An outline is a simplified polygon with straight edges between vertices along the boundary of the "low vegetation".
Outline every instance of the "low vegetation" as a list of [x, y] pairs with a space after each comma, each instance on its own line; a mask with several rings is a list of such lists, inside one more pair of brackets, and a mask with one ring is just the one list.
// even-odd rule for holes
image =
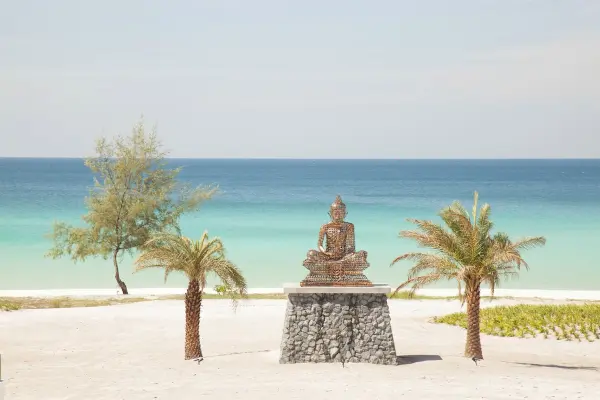
[[133, 303], [149, 300], [149, 299], [140, 297], [124, 298], [83, 298], [61, 297], [38, 298], [34, 297], [17, 297], [13, 298], [0, 298], [0, 311], [15, 311], [21, 309], [38, 309], [61, 308], [86, 307], [94, 307]]
[[[63, 308], [88, 307], [95, 307], [134, 303], [147, 301], [170, 300], [183, 300], [185, 295], [171, 295], [157, 296], [116, 298], [52, 297], [45, 298], [29, 297], [20, 297], [0, 298], [0, 311], [15, 311], [23, 309], [40, 309]], [[266, 299], [287, 299], [287, 295], [283, 294], [248, 294], [245, 299], [261, 300]], [[230, 299], [232, 297], [215, 294], [204, 294], [202, 298], [209, 299]]]
[[[536, 337], [551, 338], [562, 340], [594, 341], [600, 339], [600, 304], [594, 303], [586, 304], [532, 305], [500, 306], [481, 309], [480, 331], [486, 334], [505, 337], [531, 338]], [[462, 312], [434, 318], [434, 322], [459, 326], [466, 329], [467, 325], [467, 315]]]
[[[79, 297], [51, 297], [47, 298], [25, 297], [20, 297], [0, 298], [0, 311], [14, 311], [22, 309], [42, 309], [59, 308], [92, 307], [105, 306], [134, 303], [147, 301], [170, 300], [184, 300], [185, 294], [177, 295], [178, 294], [170, 295], [138, 297], [91, 298]], [[402, 291], [388, 295], [391, 300], [448, 300], [446, 301], [458, 300], [459, 296], [437, 296], [415, 295], [411, 297], [409, 291]], [[263, 294], [247, 294], [245, 300], [286, 300], [288, 295], [281, 293], [265, 293]], [[228, 294], [216, 292], [217, 293], [204, 293], [202, 298], [214, 300], [216, 299], [229, 300], [235, 299], [239, 296], [232, 296]], [[493, 299], [509, 299], [512, 297], [500, 297], [497, 296]], [[482, 297], [482, 299], [488, 299], [488, 297]]]

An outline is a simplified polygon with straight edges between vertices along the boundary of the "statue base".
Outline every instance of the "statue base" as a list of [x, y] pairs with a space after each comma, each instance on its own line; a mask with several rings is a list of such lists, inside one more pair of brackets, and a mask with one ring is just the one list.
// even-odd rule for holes
[[306, 277], [299, 285], [303, 287], [320, 286], [347, 287], [371, 287], [373, 285], [364, 274], [363, 271], [369, 267], [369, 263], [357, 264], [349, 264], [344, 261], [331, 261], [326, 263], [316, 264], [311, 264], [306, 262], [302, 264], [310, 271]]
[[398, 364], [391, 326], [387, 295], [391, 291], [391, 287], [386, 285], [372, 285], [368, 287], [304, 287], [297, 284], [284, 285], [284, 293], [288, 293], [288, 299], [280, 351], [280, 364], [303, 363], [367, 363], [393, 365]]
[[300, 286], [304, 287], [319, 286], [348, 287], [370, 287], [374, 285], [369, 281], [365, 275], [361, 273], [362, 274], [342, 275], [338, 276], [315, 274], [309, 274], [304, 280], [300, 282]]

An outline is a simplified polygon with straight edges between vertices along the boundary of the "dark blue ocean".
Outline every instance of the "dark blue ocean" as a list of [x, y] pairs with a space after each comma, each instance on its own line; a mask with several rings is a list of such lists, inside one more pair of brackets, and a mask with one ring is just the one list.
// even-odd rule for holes
[[[193, 184], [219, 184], [222, 193], [202, 207], [198, 213], [185, 216], [182, 225], [185, 236], [200, 237], [205, 229], [212, 236], [220, 236], [227, 247], [229, 257], [242, 268], [252, 288], [270, 288], [302, 279], [307, 272], [301, 265], [307, 251], [316, 246], [319, 226], [327, 221], [329, 205], [339, 193], [348, 207], [348, 220], [356, 225], [357, 248], [366, 250], [371, 265], [366, 273], [372, 281], [394, 284], [404, 281], [409, 264], [389, 265], [396, 256], [416, 249], [412, 242], [398, 238], [398, 231], [410, 228], [405, 218], [437, 219], [437, 211], [457, 199], [471, 209], [473, 191], [479, 191], [481, 202], [491, 203], [496, 228], [514, 237], [545, 235], [547, 246], [523, 253], [531, 269], [522, 273], [520, 279], [507, 282], [503, 288], [600, 290], [600, 267], [597, 252], [600, 247], [600, 160], [231, 160], [172, 159], [170, 165], [184, 167], [180, 178]], [[80, 159], [0, 159], [0, 289], [111, 288], [115, 287], [111, 262], [97, 259], [75, 264], [69, 259], [50, 260], [43, 256], [52, 244], [45, 237], [55, 219], [79, 224], [88, 187], [92, 185], [91, 175]], [[132, 274], [131, 258], [124, 258], [121, 274], [130, 287], [163, 287], [162, 273], [156, 271]], [[176, 287], [184, 285], [184, 278], [174, 276], [165, 286]], [[455, 287], [452, 282], [437, 287]]]

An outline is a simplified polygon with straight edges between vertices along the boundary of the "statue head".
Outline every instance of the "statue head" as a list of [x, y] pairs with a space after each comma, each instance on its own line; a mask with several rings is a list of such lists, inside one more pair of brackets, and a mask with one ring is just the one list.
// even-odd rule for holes
[[340, 222], [343, 221], [347, 214], [346, 210], [346, 206], [343, 202], [340, 195], [338, 195], [333, 203], [331, 204], [329, 214], [332, 220], [336, 222]]

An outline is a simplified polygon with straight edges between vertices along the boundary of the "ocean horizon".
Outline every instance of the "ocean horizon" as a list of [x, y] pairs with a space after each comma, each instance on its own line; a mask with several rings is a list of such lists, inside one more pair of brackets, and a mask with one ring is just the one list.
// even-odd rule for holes
[[[328, 221], [327, 210], [338, 193], [349, 208], [347, 220], [355, 224], [357, 249], [366, 250], [371, 267], [365, 273], [374, 282], [396, 285], [404, 280], [411, 263], [400, 263], [390, 268], [390, 262], [400, 254], [418, 249], [412, 242], [398, 237], [399, 231], [412, 228], [405, 218], [438, 220], [436, 213], [456, 199], [471, 209], [474, 190], [479, 192], [481, 204], [489, 202], [497, 231], [507, 232], [512, 238], [543, 235], [547, 238], [547, 246], [522, 253], [531, 270], [522, 272], [519, 279], [506, 282], [500, 288], [542, 290], [600, 290], [600, 272], [597, 267], [596, 247], [600, 237], [600, 159], [439, 159], [435, 160], [311, 159], [205, 159], [171, 158], [169, 164], [184, 167], [179, 178], [194, 185], [219, 184], [222, 193], [201, 207], [199, 212], [183, 216], [181, 223], [183, 234], [198, 239], [204, 230], [222, 238], [230, 258], [242, 269], [251, 288], [277, 288], [286, 283], [299, 281], [308, 273], [302, 264], [308, 250], [315, 248], [320, 225]], [[81, 225], [80, 216], [85, 213], [84, 200], [93, 177], [80, 158], [0, 158], [0, 251], [4, 258], [0, 266], [0, 290], [115, 289], [112, 261], [95, 258], [74, 264], [69, 258], [54, 260], [43, 257], [52, 243], [44, 235], [49, 233], [55, 219]], [[144, 271], [133, 275], [131, 257], [123, 257], [120, 274], [130, 289], [184, 287], [185, 277], [173, 275], [165, 285], [161, 271]], [[430, 288], [456, 288], [455, 282], [443, 282]]]

